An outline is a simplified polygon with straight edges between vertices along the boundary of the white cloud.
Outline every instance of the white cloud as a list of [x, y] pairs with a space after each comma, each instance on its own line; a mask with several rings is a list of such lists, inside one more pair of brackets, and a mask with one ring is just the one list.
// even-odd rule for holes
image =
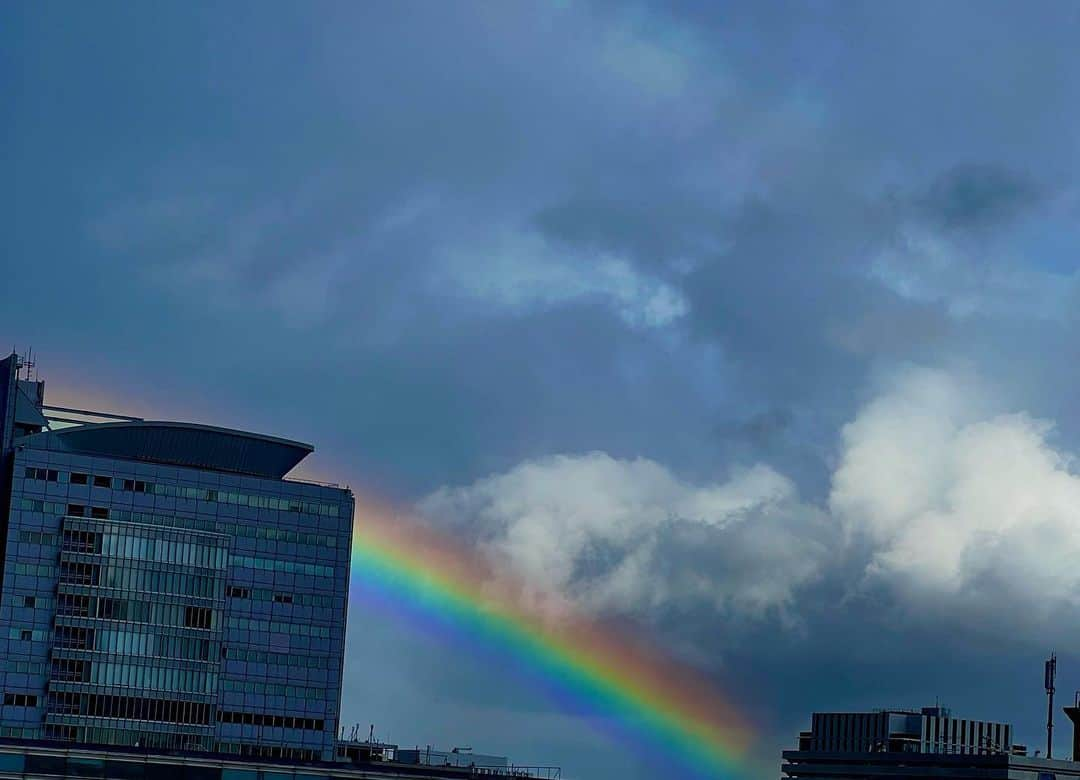
[[904, 298], [923, 303], [942, 303], [952, 318], [960, 320], [977, 315], [1004, 316], [1021, 316], [1049, 319], [1066, 317], [1075, 309], [1078, 275], [1053, 272], [1034, 267], [1024, 258], [992, 251], [987, 247], [951, 238], [945, 232], [907, 223], [900, 228], [894, 241], [876, 254], [868, 268], [869, 276]]
[[705, 484], [688, 483], [654, 460], [621, 460], [599, 452], [531, 460], [463, 487], [444, 487], [420, 502], [420, 511], [434, 523], [453, 528], [543, 592], [555, 592], [596, 613], [657, 613], [667, 608], [707, 608], [727, 619], [776, 613], [786, 620], [815, 605], [798, 602], [808, 586], [826, 578], [844, 591], [884, 593], [912, 617], [933, 615], [981, 621], [1007, 611], [1011, 626], [1022, 619], [1045, 627], [1067, 610], [1080, 614], [1080, 481], [1073, 456], [1051, 444], [1052, 425], [1022, 413], [1007, 413], [976, 378], [964, 372], [910, 367], [899, 373], [842, 428], [840, 457], [832, 478], [827, 510], [802, 502], [792, 481], [763, 464]]
[[895, 589], [909, 605], [941, 611], [982, 613], [1015, 608], [1032, 618], [1045, 619], [1056, 609], [1080, 607], [1080, 477], [1075, 473], [1073, 456], [1057, 449], [1048, 441], [1052, 425], [1021, 413], [992, 413], [990, 404], [972, 382], [941, 371], [913, 370], [903, 375], [892, 389], [863, 408], [843, 432], [844, 453], [833, 479], [830, 507], [850, 535], [868, 540], [873, 550], [866, 572], [869, 579]]
[[656, 328], [670, 324], [688, 313], [689, 304], [679, 290], [663, 281], [638, 271], [628, 260], [610, 253], [593, 254], [577, 249], [556, 246], [537, 233], [505, 231], [489, 245], [449, 254], [433, 277], [433, 284], [441, 289], [447, 285], [470, 297], [506, 309], [533, 309], [586, 299], [602, 301], [613, 309], [627, 324], [635, 327]]
[[793, 483], [765, 465], [739, 472], [722, 481], [697, 486], [680, 480], [662, 465], [648, 459], [622, 460], [597, 452], [581, 455], [563, 455], [525, 463], [462, 488], [443, 488], [421, 501], [420, 510], [435, 522], [455, 524], [538, 589], [557, 592], [596, 612], [641, 612], [671, 604], [706, 603], [727, 614], [759, 615], [774, 608], [784, 614], [798, 588], [818, 578], [828, 554], [820, 511], [799, 502]]

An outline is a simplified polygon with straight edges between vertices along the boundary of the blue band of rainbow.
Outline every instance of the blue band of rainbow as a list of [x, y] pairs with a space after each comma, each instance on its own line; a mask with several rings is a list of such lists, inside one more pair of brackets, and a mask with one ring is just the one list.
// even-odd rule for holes
[[487, 560], [413, 519], [358, 497], [351, 554], [351, 602], [371, 606], [384, 605], [388, 614], [398, 616], [449, 643], [463, 644], [479, 654], [497, 655], [530, 682], [544, 689], [562, 708], [639, 747], [646, 756], [662, 757], [669, 770], [676, 761], [681, 770], [677, 777], [734, 778], [746, 776], [745, 755], [753, 733], [745, 717], [735, 712], [711, 682], [618, 629], [583, 617], [563, 602], [540, 601], [519, 581], [494, 569]]

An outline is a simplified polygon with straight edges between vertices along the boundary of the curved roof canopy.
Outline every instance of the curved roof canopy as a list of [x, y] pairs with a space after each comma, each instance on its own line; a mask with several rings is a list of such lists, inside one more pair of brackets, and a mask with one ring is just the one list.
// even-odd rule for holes
[[253, 433], [189, 423], [142, 421], [80, 425], [30, 436], [22, 442], [32, 447], [40, 437], [48, 437], [47, 448], [99, 455], [280, 479], [315, 449], [309, 444]]

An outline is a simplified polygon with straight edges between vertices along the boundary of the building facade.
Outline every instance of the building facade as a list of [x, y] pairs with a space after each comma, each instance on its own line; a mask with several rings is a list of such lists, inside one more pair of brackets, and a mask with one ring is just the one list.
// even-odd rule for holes
[[51, 742], [22, 742], [8, 745], [0, 739], [0, 778], [14, 780], [43, 780], [47, 778], [97, 778], [101, 780], [475, 780], [561, 780], [560, 767], [524, 767], [502, 763], [497, 766], [483, 766], [477, 763], [444, 763], [390, 760], [331, 762], [316, 761], [299, 763], [267, 758], [248, 758], [200, 753], [145, 751], [121, 747], [100, 748]]
[[1080, 778], [1080, 765], [1074, 762], [1008, 754], [983, 755], [973, 754], [861, 753], [823, 753], [796, 751], [784, 751], [783, 778], [802, 778], [806, 780], [939, 780], [945, 778], [952, 780], [1062, 780], [1066, 778]]
[[349, 490], [284, 478], [313, 448], [301, 443], [228, 429], [75, 412], [67, 419], [44, 405], [44, 384], [19, 379], [15, 356], [0, 362], [0, 680], [0, 737], [211, 752], [306, 760], [332, 761], [338, 725], [344, 649], [353, 498]]
[[948, 709], [934, 706], [915, 710], [881, 710], [873, 712], [813, 713], [810, 730], [799, 733], [798, 749], [783, 751], [782, 773], [785, 778], [813, 778], [817, 780], [835, 780], [857, 778], [890, 778], [894, 780], [949, 777], [955, 780], [970, 780], [996, 778], [1016, 780], [1052, 780], [1063, 777], [1080, 777], [1080, 764], [1026, 756], [1026, 747], [1012, 743], [1013, 729], [1011, 723], [955, 718]]
[[800, 733], [800, 749], [825, 752], [887, 752], [984, 754], [1014, 751], [1011, 724], [997, 722], [955, 718], [947, 708], [934, 706], [915, 710], [884, 710], [856, 713], [813, 713], [810, 731]]

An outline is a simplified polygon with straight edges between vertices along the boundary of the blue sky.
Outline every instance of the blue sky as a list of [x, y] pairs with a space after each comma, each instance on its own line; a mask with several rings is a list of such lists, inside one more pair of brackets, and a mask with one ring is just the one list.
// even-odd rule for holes
[[[707, 671], [761, 724], [760, 756], [775, 756], [814, 710], [946, 702], [967, 716], [1011, 720], [1033, 745], [1041, 733], [1040, 659], [1057, 648], [1062, 691], [1080, 687], [1073, 644], [1079, 599], [1080, 512], [1078, 366], [1077, 7], [1068, 3], [227, 3], [8, 4], [0, 27], [2, 296], [0, 342], [34, 347], [54, 391], [151, 416], [191, 418], [314, 441], [312, 469], [411, 506], [599, 616], [629, 620], [683, 660]], [[354, 605], [345, 715], [404, 743], [470, 744], [532, 763], [561, 763], [570, 778], [646, 777], [621, 750], [515, 681], [416, 638], [405, 625], [364, 623]]]

